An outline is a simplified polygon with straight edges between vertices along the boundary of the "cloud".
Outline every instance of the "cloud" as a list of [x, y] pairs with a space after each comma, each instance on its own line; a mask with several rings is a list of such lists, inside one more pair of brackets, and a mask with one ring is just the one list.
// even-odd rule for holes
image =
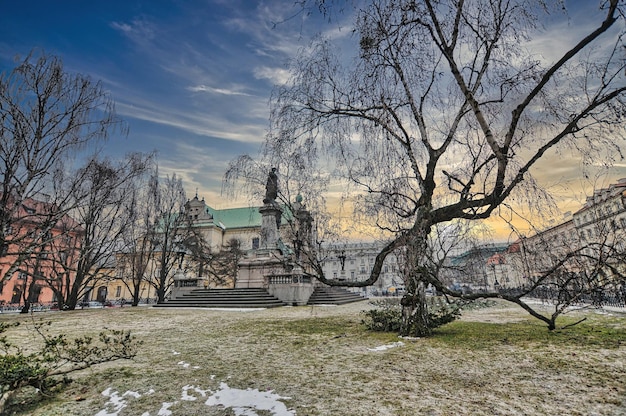
[[195, 92], [205, 92], [224, 95], [245, 96], [253, 96], [250, 94], [234, 90], [215, 88], [204, 85], [198, 85], [196, 86], [188, 87], [188, 90]]
[[131, 23], [119, 22], [114, 21], [110, 23], [110, 27], [120, 32], [134, 42], [140, 44], [145, 44], [146, 41], [154, 39], [156, 35], [155, 27], [143, 17], [133, 19]]
[[288, 84], [290, 77], [290, 73], [287, 69], [283, 68], [273, 68], [265, 66], [254, 67], [253, 74], [256, 79], [265, 79], [271, 81], [275, 85], [284, 85]]
[[116, 108], [118, 113], [124, 116], [178, 128], [191, 133], [206, 136], [217, 137], [230, 140], [261, 143], [265, 133], [262, 125], [251, 123], [232, 123], [219, 116], [214, 117], [210, 114], [174, 113], [169, 109], [161, 109], [157, 107], [148, 105], [144, 106], [138, 106], [134, 104], [125, 102], [116, 102]]

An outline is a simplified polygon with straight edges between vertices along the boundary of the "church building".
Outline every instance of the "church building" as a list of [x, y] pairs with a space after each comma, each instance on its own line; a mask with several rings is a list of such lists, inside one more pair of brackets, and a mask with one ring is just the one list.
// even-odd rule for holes
[[259, 248], [261, 221], [261, 215], [258, 207], [247, 207], [223, 209], [216, 209], [208, 206], [203, 198], [200, 200], [197, 195], [187, 202], [185, 208], [186, 214], [191, 221], [193, 227], [198, 229], [206, 242], [213, 251], [218, 251], [229, 244], [234, 239], [239, 241], [241, 250], [246, 251]]

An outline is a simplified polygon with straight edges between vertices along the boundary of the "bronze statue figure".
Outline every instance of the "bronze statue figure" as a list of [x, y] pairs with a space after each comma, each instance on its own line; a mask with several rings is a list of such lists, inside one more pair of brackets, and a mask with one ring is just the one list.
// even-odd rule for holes
[[268, 203], [274, 202], [277, 197], [278, 193], [278, 180], [276, 172], [276, 168], [272, 168], [268, 175], [266, 186], [266, 193], [263, 202], [267, 204]]

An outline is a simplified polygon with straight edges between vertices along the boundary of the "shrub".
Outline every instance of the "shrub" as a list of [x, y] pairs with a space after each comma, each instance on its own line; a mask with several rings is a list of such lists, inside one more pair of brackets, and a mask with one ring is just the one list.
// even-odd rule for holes
[[[370, 302], [375, 308], [361, 312], [365, 317], [362, 322], [368, 330], [380, 332], [400, 332], [402, 324], [402, 306], [398, 298], [387, 298]], [[452, 301], [448, 302], [445, 298], [439, 297], [427, 297], [428, 315], [429, 329], [434, 329], [457, 319], [461, 314], [461, 309], [467, 302]]]
[[34, 329], [43, 341], [43, 347], [39, 350], [32, 353], [26, 353], [20, 348], [10, 343], [3, 334], [10, 328], [19, 324], [9, 324], [0, 322], [0, 414], [4, 414], [5, 407], [12, 395], [24, 387], [31, 386], [44, 393], [60, 383], [68, 380], [67, 374], [90, 367], [97, 364], [123, 359], [129, 359], [134, 357], [140, 344], [128, 331], [115, 330], [101, 331], [97, 342], [92, 337], [84, 336], [70, 341], [63, 335], [52, 336], [47, 333], [47, 327], [52, 323], [48, 322], [34, 323]]
[[370, 302], [370, 303], [376, 308], [361, 312], [365, 317], [361, 322], [370, 330], [380, 332], [397, 332], [400, 330], [402, 321], [402, 308], [397, 298], [389, 298]]

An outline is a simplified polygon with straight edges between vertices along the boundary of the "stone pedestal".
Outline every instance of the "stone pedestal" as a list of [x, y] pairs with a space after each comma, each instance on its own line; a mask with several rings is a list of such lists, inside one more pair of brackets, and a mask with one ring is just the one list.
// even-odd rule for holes
[[183, 294], [191, 292], [191, 291], [199, 288], [199, 282], [203, 280], [197, 277], [190, 277], [186, 275], [181, 269], [178, 269], [176, 273], [173, 277], [174, 285], [171, 292], [171, 298], [174, 299], [181, 297]]
[[260, 249], [273, 250], [278, 247], [278, 241], [280, 237], [279, 232], [281, 218], [283, 211], [276, 203], [272, 201], [259, 208], [262, 218], [260, 237]]
[[292, 306], [305, 306], [314, 290], [314, 285], [309, 277], [303, 275], [302, 271], [299, 267], [295, 267], [289, 274], [279, 275], [272, 275], [266, 276], [268, 283], [268, 291], [271, 295]]
[[257, 256], [241, 259], [238, 264], [238, 275], [235, 288], [267, 288], [266, 275], [275, 274], [284, 272], [284, 265], [282, 259], [276, 256], [272, 256], [272, 252], [264, 250], [260, 252], [256, 252]]

